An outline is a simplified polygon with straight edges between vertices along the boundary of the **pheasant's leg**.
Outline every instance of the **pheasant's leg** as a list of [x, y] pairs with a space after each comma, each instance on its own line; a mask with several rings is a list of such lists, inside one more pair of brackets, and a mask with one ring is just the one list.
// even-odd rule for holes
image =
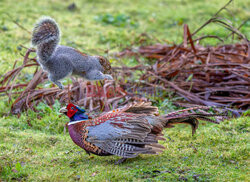
[[84, 149], [86, 153], [90, 156], [90, 152], [85, 149]]
[[118, 165], [126, 161], [127, 158], [123, 158], [119, 159], [119, 160], [115, 162], [115, 165]]

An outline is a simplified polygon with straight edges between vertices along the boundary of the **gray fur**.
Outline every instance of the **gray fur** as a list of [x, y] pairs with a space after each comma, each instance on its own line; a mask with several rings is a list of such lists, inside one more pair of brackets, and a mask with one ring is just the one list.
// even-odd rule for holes
[[112, 76], [107, 74], [103, 74], [104, 69], [100, 63], [99, 57], [93, 56], [84, 55], [79, 52], [73, 48], [65, 46], [59, 45], [60, 37], [60, 31], [58, 26], [56, 22], [52, 18], [46, 17], [39, 20], [39, 21], [35, 26], [33, 30], [32, 40], [32, 44], [37, 47], [37, 55], [38, 59], [37, 59], [43, 70], [47, 71], [49, 75], [48, 78], [60, 88], [63, 89], [63, 86], [59, 80], [60, 80], [70, 75], [77, 75], [82, 77], [88, 80], [101, 80], [106, 79], [113, 80]]

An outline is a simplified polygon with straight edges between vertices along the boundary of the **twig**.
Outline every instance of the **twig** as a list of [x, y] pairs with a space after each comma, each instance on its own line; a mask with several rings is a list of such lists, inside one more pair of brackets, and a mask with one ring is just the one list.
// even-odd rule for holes
[[233, 0], [229, 0], [228, 3], [227, 3], [221, 8], [207, 21], [196, 30], [190, 35], [194, 36], [196, 34], [208, 24], [214, 20], [220, 12], [228, 6]]
[[10, 20], [22, 29], [24, 30], [30, 34], [32, 34], [30, 31], [21, 25], [15, 20], [14, 19], [9, 13], [5, 13], [10, 19]]

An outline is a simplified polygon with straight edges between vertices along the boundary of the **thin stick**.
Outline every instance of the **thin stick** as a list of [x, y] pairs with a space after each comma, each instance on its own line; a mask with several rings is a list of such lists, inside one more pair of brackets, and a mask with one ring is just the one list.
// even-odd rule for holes
[[21, 25], [15, 20], [14, 19], [12, 16], [7, 13], [5, 13], [11, 20], [11, 21], [21, 28], [22, 29], [29, 33], [30, 34], [32, 33], [27, 29]]
[[227, 3], [215, 13], [212, 17], [213, 18], [211, 18], [207, 21], [195, 31], [191, 34], [193, 36], [197, 33], [208, 24], [214, 20], [215, 18], [215, 16], [216, 18], [218, 14], [230, 4], [233, 0], [231, 0]]
[[[246, 20], [241, 24], [240, 25], [237, 29], [239, 31], [243, 25], [247, 23], [249, 20], [250, 22], [250, 18]], [[230, 36], [234, 34], [233, 30], [226, 38], [226, 39], [230, 37]]]

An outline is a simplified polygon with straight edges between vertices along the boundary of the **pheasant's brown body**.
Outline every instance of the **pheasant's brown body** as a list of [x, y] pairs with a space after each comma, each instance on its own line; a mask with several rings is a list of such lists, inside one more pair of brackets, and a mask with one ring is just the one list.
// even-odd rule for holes
[[163, 128], [173, 127], [174, 124], [182, 123], [191, 125], [193, 133], [194, 133], [198, 126], [198, 119], [217, 123], [217, 122], [208, 118], [208, 117], [217, 115], [212, 114], [192, 113], [188, 112], [201, 109], [207, 109], [207, 107], [199, 107], [182, 110], [165, 115], [157, 116], [158, 111], [157, 107], [152, 106], [148, 103], [140, 103], [138, 104], [134, 104], [128, 105], [120, 109], [113, 110], [109, 112], [105, 113], [94, 119], [78, 121], [71, 121], [68, 127], [70, 135], [75, 144], [76, 144], [82, 148], [88, 153], [92, 153], [96, 155], [104, 156], [111, 155], [116, 155], [125, 158], [131, 158], [135, 157], [139, 154], [156, 154], [163, 151], [164, 147], [157, 142], [160, 140], [164, 140], [162, 132]]

